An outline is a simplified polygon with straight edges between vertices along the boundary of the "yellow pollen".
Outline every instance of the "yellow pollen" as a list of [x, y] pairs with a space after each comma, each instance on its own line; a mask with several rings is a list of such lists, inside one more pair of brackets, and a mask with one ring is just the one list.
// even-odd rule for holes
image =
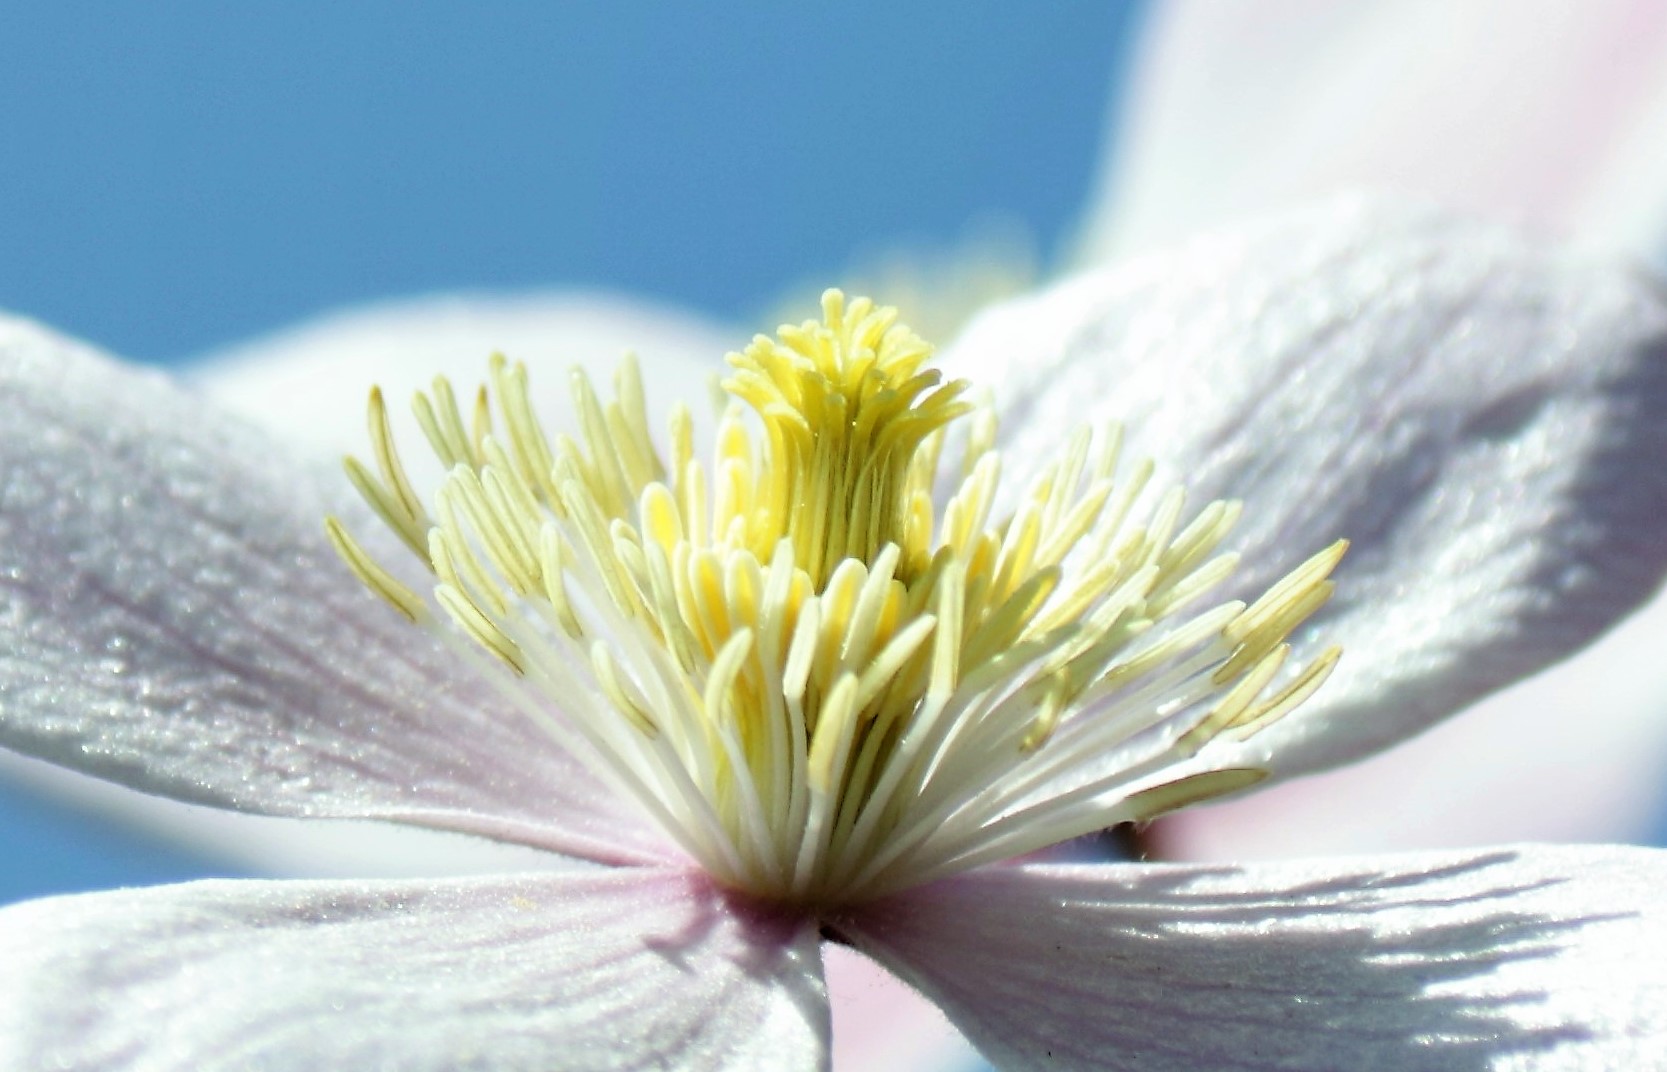
[[[1237, 502], [1210, 503], [1183, 525], [1183, 492], [1147, 496], [1151, 463], [1123, 466], [1117, 429], [1083, 434], [999, 517], [994, 414], [927, 365], [932, 349], [898, 322], [895, 310], [827, 291], [820, 320], [783, 328], [733, 354], [710, 467], [698, 460], [690, 412], [674, 409], [665, 453], [651, 439], [643, 381], [633, 359], [621, 364], [611, 402], [575, 371], [576, 437], [549, 435], [532, 409], [526, 369], [495, 356], [467, 421], [447, 380], [414, 399], [414, 418], [447, 475], [428, 506], [417, 495], [399, 457], [380, 391], [369, 402], [372, 467], [349, 458], [348, 475], [374, 512], [432, 574], [433, 605], [510, 672], [499, 683], [605, 779], [635, 797], [720, 881], [763, 896], [816, 904], [847, 903], [1248, 786], [1265, 772], [1207, 760], [1213, 741], [1240, 742], [1274, 723], [1314, 692], [1337, 661], [1334, 649], [1287, 673], [1288, 637], [1327, 600], [1344, 542], [1313, 556], [1249, 607], [1232, 601], [1186, 611], [1231, 574], [1237, 557], [1218, 550], [1241, 512]], [[332, 517], [327, 534], [364, 585], [419, 625], [439, 629], [423, 597], [379, 563]], [[933, 491], [945, 478], [959, 483], [941, 504]]]

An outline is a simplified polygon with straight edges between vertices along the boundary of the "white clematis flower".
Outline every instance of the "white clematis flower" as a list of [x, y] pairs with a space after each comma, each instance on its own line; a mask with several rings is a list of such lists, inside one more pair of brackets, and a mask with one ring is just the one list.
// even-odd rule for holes
[[[20, 321], [0, 335], [6, 485], [0, 524], [10, 648], [0, 667], [0, 741], [17, 750], [166, 795], [270, 814], [392, 820], [526, 844], [573, 858], [572, 869], [521, 876], [390, 882], [216, 883], [51, 899], [0, 911], [0, 1063], [18, 1067], [385, 1066], [408, 1068], [818, 1068], [827, 1052], [818, 946], [824, 932], [866, 951], [928, 994], [996, 1064], [1015, 1068], [1642, 1067], [1667, 1059], [1667, 925], [1658, 906], [1667, 855], [1653, 850], [1535, 848], [1245, 868], [1002, 862], [1058, 837], [1363, 754], [1582, 644], [1651, 593], [1667, 557], [1647, 529], [1666, 503], [1667, 308], [1653, 282], [1446, 218], [1348, 203], [1204, 240], [992, 311], [940, 360], [946, 370], [996, 386], [1005, 488], [1026, 485], [1082, 424], [1122, 418], [1128, 458], [1156, 458], [1155, 483], [1244, 499], [1232, 590], [1279, 595], [1246, 611], [1201, 590], [1226, 576], [1209, 552], [1236, 507], [1177, 512], [1174, 497], [1146, 495], [1132, 506], [1134, 572], [1107, 579], [1106, 555], [1069, 555], [1045, 536], [1077, 527], [1070, 495], [1043, 496], [1037, 591], [1005, 635], [955, 632], [976, 585], [940, 584], [920, 606], [895, 605], [880, 573], [921, 585], [921, 498], [904, 514], [844, 539], [864, 565], [806, 565], [825, 543], [762, 543], [813, 578], [796, 594], [791, 573], [688, 573], [687, 598], [660, 596], [651, 543], [678, 544], [704, 495], [619, 497], [598, 530], [587, 500], [645, 484], [640, 455], [607, 478], [593, 448], [554, 466], [558, 521], [517, 532], [539, 510], [509, 474], [537, 450], [510, 373], [508, 457], [440, 417], [436, 442], [454, 466], [436, 506], [383, 468], [384, 513], [438, 569], [442, 602], [499, 666], [435, 616], [403, 561], [334, 480], [188, 394]], [[756, 538], [777, 473], [737, 423], [722, 433], [714, 516], [734, 516], [737, 544]], [[318, 532], [333, 513], [368, 551], [357, 571], [430, 629], [413, 626], [357, 588]], [[1331, 682], [1293, 711], [1278, 642], [1289, 639], [1288, 668], [1329, 666], [1329, 640], [1349, 649]], [[1355, 539], [1329, 608], [1319, 574], [1278, 585], [1339, 533]], [[1017, 549], [980, 567], [975, 541], [938, 574], [1024, 587]], [[1091, 534], [1135, 465], [1093, 467], [1115, 485], [1075, 479]], [[588, 447], [639, 435], [631, 405], [586, 431]], [[886, 722], [917, 727], [928, 764], [885, 766], [917, 738], [878, 735]], [[843, 631], [769, 624], [780, 608], [848, 623]], [[1086, 610], [1034, 629], [1077, 591]], [[894, 356], [911, 376], [912, 341], [887, 335]], [[811, 411], [761, 394], [767, 412]]]

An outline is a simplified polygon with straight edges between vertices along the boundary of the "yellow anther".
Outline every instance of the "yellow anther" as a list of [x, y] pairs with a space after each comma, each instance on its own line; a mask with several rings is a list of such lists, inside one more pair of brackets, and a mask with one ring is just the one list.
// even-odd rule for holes
[[383, 480], [400, 507], [400, 516], [408, 521], [410, 530], [419, 534], [427, 528], [426, 513], [399, 459], [381, 390], [373, 387], [369, 398], [367, 421], [374, 455]]
[[362, 547], [346, 530], [339, 520], [329, 516], [325, 521], [326, 533], [336, 551], [360, 581], [368, 588], [413, 622], [421, 621], [426, 615], [426, 608], [418, 595], [396, 579], [365, 552]]
[[[533, 412], [527, 369], [495, 355], [466, 419], [444, 377], [412, 402], [418, 425], [448, 476], [426, 507], [397, 454], [382, 394], [373, 391], [367, 415], [375, 467], [349, 461], [349, 476], [371, 507], [436, 576], [434, 599], [463, 633], [515, 672], [523, 707], [546, 702], [563, 712], [551, 732], [575, 725], [591, 754], [724, 883], [799, 901], [868, 896], [1086, 832], [1116, 818], [1141, 818], [1247, 786], [1264, 772], [1234, 767], [1162, 781], [1162, 762], [1188, 765], [1270, 725], [1313, 694], [1337, 660], [1329, 650], [1290, 677], [1287, 640], [1329, 596], [1342, 542], [1306, 562], [1252, 604], [1222, 603], [1182, 613], [1228, 577], [1238, 559], [1220, 550], [1242, 509], [1235, 501], [1212, 502], [1189, 519], [1179, 487], [1148, 497], [1151, 462], [1123, 463], [1121, 430], [1082, 431], [1024, 493], [1004, 501], [993, 409], [966, 401], [967, 385], [930, 368], [931, 348], [897, 321], [896, 311], [827, 291], [820, 320], [785, 326], [732, 354], [711, 454], [699, 456], [689, 409], [673, 408], [665, 454], [652, 442], [640, 369], [627, 358], [606, 400], [583, 372], [571, 377], [576, 427], [550, 435]], [[423, 599], [390, 575], [332, 518], [328, 535], [356, 577], [404, 615], [426, 622]], [[1103, 771], [1103, 757], [1133, 742], [1168, 750], [1139, 769]], [[960, 481], [945, 503], [936, 498], [946, 476]], [[1017, 502], [1013, 516], [996, 516], [997, 501]]]
[[1342, 654], [1340, 647], [1333, 646], [1328, 648], [1296, 677], [1277, 693], [1259, 703], [1253, 708], [1239, 716], [1228, 729], [1237, 738], [1243, 740], [1263, 730], [1289, 713], [1315, 693], [1334, 669]]
[[1333, 571], [1347, 551], [1349, 543], [1346, 539], [1340, 539], [1305, 561], [1275, 584], [1262, 596], [1253, 603], [1225, 634], [1233, 642], [1244, 642], [1254, 633], [1263, 629], [1275, 618], [1288, 615], [1288, 607], [1302, 599]]
[[484, 648], [499, 659], [518, 675], [525, 674], [525, 659], [519, 647], [473, 602], [461, 590], [448, 585], [441, 585], [436, 588], [436, 599], [461, 627]]
[[1195, 803], [1213, 799], [1248, 788], [1266, 779], [1269, 771], [1251, 768], [1232, 768], [1194, 775], [1133, 794], [1124, 803], [1129, 820], [1146, 821]]
[[592, 665], [596, 671], [598, 683], [621, 714], [641, 731], [651, 737], [658, 734], [658, 728], [655, 724], [646, 702], [635, 688], [631, 686], [621, 673], [612, 652], [603, 643], [595, 643], [590, 650]]
[[354, 457], [346, 457], [343, 462], [345, 471], [351, 483], [384, 524], [412, 549], [420, 552], [424, 528], [416, 519], [407, 515], [393, 493], [383, 486], [365, 466]]

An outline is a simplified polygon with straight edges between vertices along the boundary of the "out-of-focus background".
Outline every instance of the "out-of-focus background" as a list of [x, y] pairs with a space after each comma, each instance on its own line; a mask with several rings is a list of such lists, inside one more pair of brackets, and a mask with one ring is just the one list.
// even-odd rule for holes
[[438, 289], [511, 289], [574, 283], [671, 300], [726, 319], [753, 320], [795, 280], [813, 280], [899, 245], [948, 248], [977, 228], [1017, 222], [1050, 250], [1084, 203], [1110, 87], [1135, 9], [1086, 1], [1022, 9], [995, 1], [950, 4], [730, 5], [715, 9], [669, 4], [294, 3], [235, 9], [191, 0], [170, 5], [26, 5], [3, 18], [8, 60], [0, 69], [0, 301], [137, 359], [166, 363], [339, 306]]
[[[1086, 202], [1112, 85], [1140, 17], [1138, 6], [1082, 2], [1022, 7], [993, 0], [936, 4], [747, 5], [447, 3], [296, 3], [237, 8], [193, 0], [170, 5], [19, 5], [0, 19], [8, 54], [0, 73], [0, 303], [133, 359], [169, 365], [341, 306], [436, 291], [600, 287], [686, 306], [748, 330], [771, 325], [783, 299], [859, 267], [879, 270], [900, 249], [929, 262], [989, 248], [1018, 259], [1053, 256]], [[0, 783], [0, 902], [68, 890], [168, 881], [227, 870], [226, 866]]]

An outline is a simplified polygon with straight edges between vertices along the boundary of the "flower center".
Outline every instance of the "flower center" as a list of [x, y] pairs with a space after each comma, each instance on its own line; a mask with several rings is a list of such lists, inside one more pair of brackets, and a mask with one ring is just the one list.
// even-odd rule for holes
[[[616, 400], [604, 405], [583, 373], [573, 379], [581, 437], [550, 440], [530, 406], [525, 369], [495, 357], [468, 427], [445, 379], [414, 400], [416, 419], [447, 473], [430, 513], [405, 475], [380, 392], [371, 392], [370, 421], [376, 470], [349, 458], [348, 473], [369, 504], [434, 574], [433, 603], [501, 665], [493, 678], [603, 778], [636, 800], [719, 881], [760, 896], [826, 906], [867, 898], [1248, 786], [1265, 772], [1210, 763], [1212, 741], [1246, 739], [1306, 700], [1336, 663], [1336, 649], [1283, 676], [1287, 636], [1328, 598], [1342, 541], [1313, 557], [1250, 606], [1235, 601], [1189, 610], [1233, 571], [1236, 556], [1217, 552], [1240, 512], [1238, 503], [1212, 502], [1183, 525], [1181, 489], [1148, 496], [1151, 463], [1122, 467], [1117, 429], [1078, 435], [1004, 518], [994, 517], [1000, 465], [991, 410], [963, 400], [967, 385], [925, 367], [932, 350], [884, 309], [828, 291], [821, 316], [733, 353], [711, 471], [696, 457], [690, 413], [673, 411], [668, 457], [652, 442], [639, 373], [630, 360], [620, 368]], [[326, 527], [340, 554], [364, 583], [412, 620], [447, 633], [424, 599], [372, 559], [334, 517]], [[953, 487], [940, 509], [932, 495], [939, 484]]]

